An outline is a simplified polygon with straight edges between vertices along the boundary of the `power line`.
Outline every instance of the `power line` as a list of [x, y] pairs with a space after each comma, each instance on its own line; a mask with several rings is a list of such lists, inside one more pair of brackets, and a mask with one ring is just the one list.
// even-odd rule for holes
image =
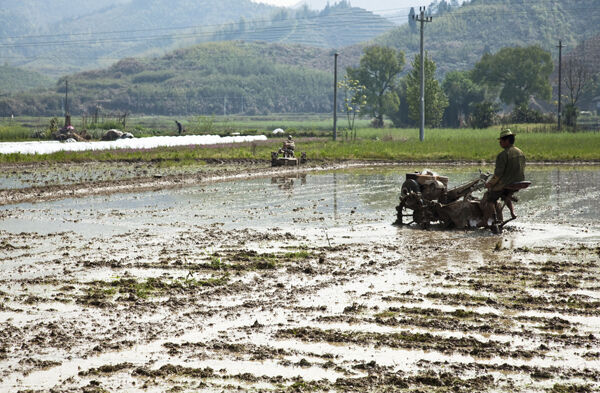
[[[70, 40], [15, 43], [0, 43], [0, 47], [29, 47], [59, 45], [68, 45], [135, 42], [144, 41], [169, 40], [191, 38], [198, 38], [214, 36], [216, 34], [229, 34], [222, 30], [208, 30], [203, 31], [177, 34], [136, 36], [128, 38], [96, 38], [76, 40]], [[310, 29], [309, 23], [301, 23], [314, 21], [319, 18], [326, 18], [336, 17], [337, 21], [327, 24], [331, 27], [340, 27], [351, 26], [355, 28], [364, 28], [372, 26], [372, 21], [362, 20], [357, 22], [349, 20], [343, 20], [344, 14], [341, 12], [334, 15], [319, 16], [311, 18], [289, 18], [275, 21], [267, 19], [251, 20], [247, 23], [251, 25], [264, 21], [273, 23], [272, 25], [243, 31], [246, 34], [271, 33], [273, 37], [277, 32], [287, 32], [290, 28], [287, 22], [293, 21], [298, 23], [298, 27], [305, 29]], [[191, 26], [193, 27], [170, 28], [159, 28], [117, 31], [98, 33], [76, 33], [71, 35], [80, 36], [94, 34], [116, 34], [186, 29], [191, 28], [200, 28], [204, 26]], [[465, 9], [461, 8], [445, 14], [439, 17], [464, 17], [471, 13], [479, 15], [481, 11], [473, 9]], [[577, 11], [587, 11], [589, 16], [589, 10], [600, 10], [600, 7], [583, 7], [581, 8], [563, 8], [559, 10], [544, 10], [549, 13], [562, 13], [566, 10]], [[534, 10], [519, 10], [511, 9], [499, 13], [495, 11], [495, 15], [529, 15]], [[207, 25], [203, 27], [218, 26], [222, 29], [236, 25], [236, 22], [216, 25]], [[66, 34], [30, 36], [40, 38], [61, 36]], [[392, 20], [408, 18], [408, 14], [397, 17], [386, 18]], [[504, 5], [496, 5], [500, 7], [507, 7]], [[353, 13], [345, 12], [349, 15]]]
[[[99, 32], [83, 33], [61, 33], [55, 34], [33, 35], [14, 36], [4, 37], [2, 39], [42, 38], [49, 37], [72, 36], [96, 34], [116, 34], [157, 31], [174, 30], [181, 30], [203, 28], [215, 28], [222, 27], [238, 23], [237, 21], [215, 24], [211, 24], [195, 25], [175, 27], [160, 27], [143, 29], [127, 30], [116, 30]], [[317, 15], [309, 17], [301, 17], [291, 16], [287, 18], [278, 19], [277, 21], [286, 22], [297, 20], [314, 20], [342, 16], [344, 14], [355, 15], [355, 12], [350, 9], [336, 9], [332, 14], [322, 15]], [[386, 19], [390, 18], [377, 14], [378, 12], [392, 12], [410, 9], [407, 6], [401, 8], [397, 8], [369, 11], [375, 17]], [[273, 22], [273, 17], [268, 18], [257, 18], [248, 20], [247, 23], [258, 23]]]
[[[142, 36], [126, 38], [100, 38], [64, 41], [50, 41], [0, 44], [0, 48], [18, 48], [48, 46], [81, 45], [88, 44], [117, 43], [181, 39], [190, 38], [205, 38], [221, 35], [235, 34], [235, 31], [230, 32], [224, 31], [208, 31], [204, 32], [188, 33], [162, 35], [158, 35]], [[385, 31], [393, 28], [386, 29], [373, 27], [372, 21], [349, 22], [343, 20], [336, 22], [330, 23], [326, 26], [330, 28], [351, 26], [355, 29], [355, 34], [358, 35], [363, 31], [376, 31], [378, 30]], [[286, 33], [290, 30], [290, 26], [270, 26], [243, 31], [245, 35], [260, 34], [266, 34], [266, 38], [275, 37], [277, 33]], [[297, 25], [295, 30], [311, 30], [315, 27], [304, 23]]]

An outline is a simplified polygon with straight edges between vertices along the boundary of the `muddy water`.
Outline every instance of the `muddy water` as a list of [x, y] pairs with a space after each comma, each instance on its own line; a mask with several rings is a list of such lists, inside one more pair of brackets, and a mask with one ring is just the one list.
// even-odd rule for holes
[[[227, 228], [254, 228], [261, 229], [289, 226], [293, 229], [304, 229], [346, 227], [367, 222], [387, 224], [394, 219], [393, 212], [398, 200], [399, 189], [406, 172], [417, 168], [394, 167], [385, 169], [378, 168], [324, 173], [294, 174], [284, 176], [208, 184], [183, 189], [133, 194], [119, 194], [81, 199], [65, 199], [60, 201], [27, 205], [22, 215], [14, 214], [0, 224], [0, 228], [14, 232], [71, 230], [83, 233], [119, 233], [138, 228], [167, 227], [176, 229], [178, 222], [200, 225], [222, 224]], [[553, 225], [551, 233], [576, 237], [577, 228], [587, 228], [594, 225], [600, 214], [600, 172], [599, 168], [533, 167], [528, 170], [528, 179], [532, 181], [532, 187], [518, 194], [520, 201], [518, 208], [520, 217], [515, 226], [531, 226], [534, 232], [537, 225]], [[457, 186], [478, 176], [478, 167], [462, 168], [430, 168], [451, 177], [449, 187]], [[70, 184], [71, 180], [61, 181], [61, 172], [53, 171], [51, 175], [37, 175], [41, 178], [51, 178], [53, 184]], [[95, 172], [85, 175], [80, 171], [69, 171], [72, 180], [80, 180], [86, 177], [97, 179]], [[0, 207], [3, 211], [19, 211], [23, 206]]]
[[[423, 168], [387, 167], [309, 173], [204, 184], [187, 188], [6, 206], [0, 209], [0, 391], [34, 390], [135, 392], [260, 390], [265, 391], [506, 391], [594, 391], [600, 389], [600, 261], [600, 184], [600, 167], [530, 167], [527, 174], [534, 186], [519, 193], [518, 217], [500, 237], [484, 231], [425, 231], [391, 226], [403, 173]], [[451, 187], [474, 178], [478, 168], [429, 168], [450, 176]]]

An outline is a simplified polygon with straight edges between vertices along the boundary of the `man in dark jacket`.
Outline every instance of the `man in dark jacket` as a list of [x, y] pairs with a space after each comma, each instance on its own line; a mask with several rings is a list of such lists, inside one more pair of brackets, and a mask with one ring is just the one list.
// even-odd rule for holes
[[177, 120], [175, 120], [178, 130], [178, 134], [181, 135], [182, 135], [183, 131], [184, 133], [185, 131], [181, 123]]
[[499, 198], [503, 199], [510, 212], [513, 219], [516, 218], [512, 201], [512, 195], [515, 191], [506, 189], [505, 187], [514, 183], [524, 181], [525, 157], [522, 151], [518, 148], [514, 146], [515, 136], [510, 129], [506, 129], [500, 132], [499, 141], [500, 145], [504, 150], [497, 155], [495, 167], [494, 176], [484, 185], [488, 188], [487, 197], [487, 201], [489, 205], [494, 206]]

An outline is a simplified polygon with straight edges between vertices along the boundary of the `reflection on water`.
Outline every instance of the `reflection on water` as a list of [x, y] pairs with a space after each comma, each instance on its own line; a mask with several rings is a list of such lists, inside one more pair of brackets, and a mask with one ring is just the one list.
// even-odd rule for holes
[[[284, 227], [291, 229], [344, 227], [369, 223], [390, 224], [394, 221], [400, 188], [407, 172], [413, 172], [424, 168], [404, 166], [345, 170], [320, 173], [299, 174], [206, 184], [183, 189], [92, 197], [4, 207], [0, 208], [4, 218], [0, 224], [0, 229], [12, 231], [29, 231], [48, 232], [70, 230], [86, 233], [122, 232], [140, 227], [173, 230], [186, 225], [206, 225], [221, 223], [227, 227], [246, 228], [261, 228]], [[519, 217], [511, 226], [561, 224], [587, 227], [596, 225], [600, 217], [600, 167], [528, 167], [526, 176], [533, 186], [518, 193], [519, 201], [515, 208]], [[479, 167], [428, 168], [450, 177], [448, 187], [452, 188], [478, 176]]]
[[306, 185], [306, 179], [307, 173], [297, 173], [295, 174], [288, 174], [280, 176], [271, 177], [271, 184], [277, 185], [279, 189], [284, 190], [293, 190], [295, 182], [298, 183], [299, 181], [299, 185]]

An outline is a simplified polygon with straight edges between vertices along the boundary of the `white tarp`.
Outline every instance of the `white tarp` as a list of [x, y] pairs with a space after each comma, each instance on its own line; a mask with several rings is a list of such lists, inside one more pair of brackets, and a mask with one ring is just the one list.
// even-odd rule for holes
[[121, 149], [147, 149], [165, 146], [179, 146], [200, 145], [223, 144], [268, 140], [265, 135], [249, 136], [235, 136], [221, 137], [217, 135], [186, 135], [184, 136], [162, 136], [142, 138], [124, 139], [113, 141], [81, 142], [36, 141], [34, 142], [4, 142], [0, 143], [0, 154], [22, 153], [23, 154], [47, 154], [62, 151], [77, 151], [98, 150]]

